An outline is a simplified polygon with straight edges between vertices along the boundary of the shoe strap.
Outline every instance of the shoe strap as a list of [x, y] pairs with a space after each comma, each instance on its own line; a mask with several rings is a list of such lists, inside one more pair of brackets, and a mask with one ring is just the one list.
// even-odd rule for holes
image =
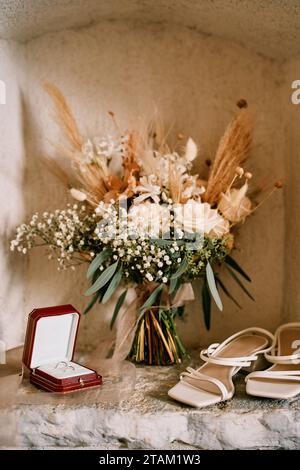
[[[274, 341], [274, 337], [271, 333], [264, 329], [257, 327], [251, 327], [243, 330], [231, 336], [221, 343], [215, 343], [211, 344], [208, 348], [201, 351], [200, 357], [203, 361], [219, 365], [236, 367], [240, 368], [246, 367], [250, 367], [252, 362], [257, 360], [259, 355], [270, 351], [272, 342]], [[219, 357], [218, 353], [222, 351], [224, 347], [234, 340], [248, 334], [257, 334], [264, 335], [268, 339], [269, 345], [265, 348], [255, 352], [256, 353], [248, 356], [232, 357]]]
[[265, 357], [269, 362], [274, 364], [278, 364], [295, 365], [300, 364], [300, 354], [298, 353], [290, 355], [284, 356], [279, 356], [272, 354], [265, 353]]
[[221, 343], [215, 343], [211, 345], [208, 349], [209, 351], [211, 347], [216, 353], [220, 350], [224, 348], [224, 346], [228, 344], [234, 340], [245, 335], [252, 334], [259, 334], [265, 336], [269, 341], [269, 345], [265, 348], [261, 350], [256, 352], [256, 354], [261, 354], [270, 351], [272, 343], [274, 342], [274, 335], [267, 330], [259, 327], [251, 327], [240, 331], [236, 333], [229, 337]]
[[220, 365], [226, 366], [241, 367], [249, 367], [251, 364], [251, 362], [256, 361], [258, 358], [257, 354], [252, 355], [248, 356], [236, 357], [221, 357], [213, 356], [210, 352], [209, 354], [209, 349], [205, 349], [200, 352], [200, 357], [204, 362]]
[[190, 378], [190, 379], [202, 381], [211, 383], [215, 385], [219, 390], [221, 394], [222, 398], [222, 400], [225, 400], [229, 398], [229, 394], [227, 389], [225, 385], [221, 381], [214, 377], [209, 376], [201, 373], [195, 369], [191, 367], [187, 367], [187, 371], [185, 371], [180, 375], [180, 379], [184, 381], [184, 377]]
[[260, 371], [251, 373], [245, 377], [246, 383], [249, 379], [254, 378], [258, 378], [271, 379], [278, 380], [293, 381], [300, 382], [300, 370], [280, 371], [271, 371], [265, 370], [267, 371]]
[[300, 322], [293, 322], [284, 324], [277, 328], [274, 337], [271, 348], [264, 354], [266, 359], [270, 362], [274, 364], [291, 365], [300, 364], [300, 353], [295, 351], [295, 353], [291, 355], [287, 355], [283, 356], [278, 354], [279, 350], [279, 341], [280, 335], [282, 331], [290, 328], [300, 328]]

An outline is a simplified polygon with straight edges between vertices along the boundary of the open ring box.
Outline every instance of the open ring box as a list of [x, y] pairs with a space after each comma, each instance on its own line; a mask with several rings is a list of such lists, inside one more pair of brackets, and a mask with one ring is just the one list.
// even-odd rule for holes
[[102, 377], [95, 371], [73, 362], [74, 351], [80, 318], [80, 314], [73, 306], [68, 304], [59, 306], [35, 309], [29, 314], [23, 354], [23, 363], [30, 371], [30, 382], [38, 387], [47, 391], [63, 393], [71, 392], [101, 385], [102, 381]]

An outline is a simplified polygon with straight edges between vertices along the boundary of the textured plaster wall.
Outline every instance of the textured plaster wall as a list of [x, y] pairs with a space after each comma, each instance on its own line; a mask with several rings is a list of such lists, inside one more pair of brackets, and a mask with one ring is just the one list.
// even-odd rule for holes
[[227, 40], [232, 40], [268, 57], [284, 60], [296, 56], [300, 53], [299, 32], [300, 5], [298, 0], [216, 0], [116, 0], [103, 1], [93, 0], [0, 0], [0, 37], [17, 39], [21, 41], [25, 41], [49, 32], [59, 31], [69, 28], [80, 28], [104, 20], [112, 20], [133, 21], [147, 23], [163, 23], [180, 25]]
[[300, 229], [299, 212], [300, 214], [300, 173], [299, 169], [300, 159], [300, 105], [293, 104], [291, 100], [291, 96], [294, 91], [291, 87], [292, 82], [300, 79], [300, 59], [294, 59], [286, 63], [283, 68], [283, 72], [284, 80], [282, 86], [282, 105], [286, 111], [285, 128], [285, 157], [287, 181], [285, 192], [285, 225], [286, 229], [285, 248], [285, 281], [284, 288], [285, 302], [284, 317], [288, 321], [300, 320], [300, 273], [299, 269], [300, 257], [299, 243]]
[[24, 151], [22, 125], [22, 111], [20, 90], [17, 81], [18, 70], [20, 61], [19, 51], [15, 44], [9, 41], [0, 41], [0, 78], [4, 85], [4, 94], [1, 98], [0, 111], [0, 160], [1, 164], [0, 179], [1, 194], [0, 205], [0, 280], [0, 340], [5, 340], [8, 348], [23, 343], [24, 307], [24, 292], [26, 281], [25, 260], [21, 260], [16, 256], [10, 256], [9, 249], [9, 241], [15, 227], [24, 216], [24, 201], [23, 197], [24, 173]]
[[[26, 168], [18, 170], [18, 185], [14, 181], [16, 196], [12, 224], [21, 222], [24, 215], [20, 208], [29, 216], [33, 211], [65, 206], [67, 199], [64, 190], [42, 165], [41, 158], [44, 153], [54, 153], [48, 141], [60, 142], [61, 134], [53, 122], [48, 100], [41, 88], [41, 82], [45, 79], [51, 80], [62, 89], [73, 109], [82, 131], [93, 134], [102, 130], [105, 123], [104, 115], [109, 109], [114, 111], [121, 126], [128, 127], [143, 117], [152, 116], [155, 105], [160, 110], [163, 120], [168, 124], [174, 124], [174, 132], [179, 131], [192, 136], [200, 147], [200, 156], [197, 163], [198, 169], [203, 168], [203, 161], [214, 154], [218, 141], [235, 108], [235, 102], [240, 98], [246, 98], [254, 111], [256, 119], [255, 139], [252, 160], [248, 167], [258, 179], [278, 177], [284, 175], [284, 134], [281, 101], [273, 98], [280, 94], [279, 67], [274, 62], [232, 43], [206, 36], [180, 26], [144, 25], [103, 22], [91, 27], [43, 35], [19, 47], [26, 61], [20, 76], [20, 85], [24, 98], [24, 141], [26, 157]], [[231, 284], [229, 279], [227, 283], [243, 306], [242, 311], [225, 301], [224, 313], [214, 310], [211, 331], [207, 334], [203, 324], [198, 284], [194, 284], [197, 301], [189, 307], [186, 322], [179, 327], [188, 346], [223, 338], [239, 329], [256, 324], [273, 330], [280, 322], [283, 303], [284, 219], [283, 196], [280, 192], [267, 202], [243, 227], [237, 241], [238, 250], [235, 256], [253, 278], [251, 290], [256, 300], [255, 304]], [[70, 302], [82, 310], [86, 300], [81, 296], [86, 287], [84, 267], [76, 272], [57, 273], [55, 263], [48, 261], [40, 249], [26, 259], [26, 268], [19, 286], [12, 298], [19, 298], [24, 288], [24, 308], [19, 308], [17, 303], [1, 317], [1, 321], [14, 320], [9, 326], [7, 335], [21, 336], [25, 316], [33, 307]], [[81, 323], [80, 346], [95, 344], [108, 333], [107, 321], [113, 306], [98, 307]], [[20, 276], [24, 260], [13, 255], [3, 277], [9, 282], [12, 276]], [[20, 153], [11, 148], [10, 159], [17, 163]], [[19, 117], [11, 123], [13, 129]], [[25, 184], [20, 185], [25, 174]]]

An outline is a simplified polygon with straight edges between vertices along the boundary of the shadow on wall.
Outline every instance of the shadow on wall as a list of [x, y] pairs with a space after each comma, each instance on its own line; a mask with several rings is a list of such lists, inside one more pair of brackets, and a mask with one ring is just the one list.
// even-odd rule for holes
[[17, 72], [20, 62], [18, 48], [13, 44], [0, 40], [0, 62], [1, 66], [0, 75], [1, 82], [0, 91], [0, 134], [1, 138], [0, 149], [0, 184], [1, 190], [0, 213], [0, 276], [1, 280], [0, 289], [0, 340], [4, 341], [8, 349], [20, 344], [23, 340], [24, 300], [24, 281], [26, 266], [26, 260], [10, 252], [10, 241], [16, 226], [24, 218], [24, 203], [23, 199], [24, 179], [24, 154], [21, 100], [19, 88], [17, 81]]
[[[55, 153], [49, 142], [59, 143], [62, 137], [54, 122], [49, 100], [40, 85], [44, 79], [52, 81], [63, 91], [84, 133], [95, 134], [104, 127], [104, 117], [109, 109], [115, 113], [122, 128], [153, 114], [154, 104], [158, 102], [164, 121], [176, 123], [174, 128], [193, 138], [201, 148], [197, 165], [201, 168], [206, 157], [213, 157], [219, 139], [232, 115], [237, 99], [246, 97], [256, 114], [256, 128], [255, 141], [262, 144], [254, 151], [251, 171], [257, 176], [272, 174], [283, 175], [284, 169], [282, 155], [284, 139], [282, 127], [280, 101], [273, 98], [278, 92], [277, 78], [278, 70], [276, 63], [250, 52], [243, 48], [213, 37], [208, 37], [180, 26], [146, 25], [141, 26], [119, 22], [105, 22], [87, 28], [44, 35], [23, 45], [27, 65], [22, 75], [26, 160], [26, 178], [24, 192], [24, 204], [27, 217], [33, 212], [65, 207], [68, 200], [65, 190], [41, 163], [43, 154]], [[252, 292], [256, 299], [256, 304], [245, 298], [241, 299], [243, 311], [226, 302], [224, 313], [213, 312], [212, 330], [207, 334], [202, 321], [201, 300], [195, 285], [196, 302], [188, 307], [187, 321], [179, 326], [183, 339], [188, 346], [223, 338], [237, 330], [255, 324], [273, 329], [280, 321], [282, 301], [283, 269], [284, 217], [282, 199], [278, 195], [243, 226], [238, 242], [237, 258], [253, 278]], [[57, 272], [55, 262], [47, 260], [42, 249], [33, 251], [26, 260], [26, 271], [24, 277], [24, 310], [13, 309], [19, 336], [23, 326], [24, 312], [29, 313], [32, 308], [63, 303], [71, 303], [81, 311], [87, 300], [82, 295], [86, 288], [85, 267], [80, 267], [77, 272]], [[109, 334], [108, 325], [112, 305], [98, 307], [83, 319], [79, 341], [82, 347], [92, 347]], [[12, 311], [7, 317], [7, 321], [12, 321]], [[23, 219], [20, 215], [16, 219], [17, 224]]]
[[[26, 160], [26, 184], [24, 188], [24, 199], [26, 220], [29, 220], [34, 212], [52, 211], [58, 208], [64, 209], [68, 203], [72, 202], [65, 187], [51, 172], [47, 166], [44, 157], [49, 155], [49, 151], [55, 151], [52, 143], [56, 144], [55, 140], [47, 142], [49, 148], [45, 149], [44, 143], [48, 140], [47, 126], [55, 126], [51, 106], [46, 106], [49, 112], [48, 121], [44, 129], [45, 133], [40, 134], [39, 123], [39, 115], [31, 112], [30, 101], [27, 96], [23, 96], [22, 103]], [[88, 284], [86, 278], [87, 263], [77, 267], [76, 272], [69, 269], [65, 271], [58, 271], [56, 260], [48, 260], [49, 253], [46, 247], [39, 247], [32, 250], [26, 257], [26, 276], [24, 280], [26, 293], [25, 298], [25, 320], [32, 309], [42, 307], [71, 303], [82, 313], [88, 302], [87, 298], [83, 296]], [[89, 322], [82, 315], [79, 337], [79, 345], [82, 337], [86, 336], [90, 339], [83, 344], [85, 348], [92, 349], [97, 346], [99, 341], [107, 339], [113, 335], [109, 328], [109, 321], [103, 321], [103, 312], [99, 313], [99, 307], [95, 306], [94, 311], [89, 313]], [[42, 94], [42, 80], [39, 85]], [[113, 310], [111, 305], [111, 315]]]

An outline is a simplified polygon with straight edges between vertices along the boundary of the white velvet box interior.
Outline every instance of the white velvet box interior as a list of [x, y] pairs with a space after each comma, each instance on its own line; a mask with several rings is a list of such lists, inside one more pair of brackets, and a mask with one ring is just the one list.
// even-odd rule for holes
[[54, 315], [40, 318], [37, 322], [35, 334], [33, 342], [33, 348], [30, 366], [31, 369], [47, 365], [56, 364], [61, 361], [65, 361], [68, 362], [72, 360], [74, 346], [79, 318], [79, 314], [75, 312], [62, 315]]
[[93, 372], [85, 367], [80, 365], [73, 362], [69, 362], [65, 361], [66, 365], [61, 362], [55, 362], [38, 367], [39, 370], [44, 372], [50, 375], [55, 378], [60, 379], [69, 378], [88, 374]]

